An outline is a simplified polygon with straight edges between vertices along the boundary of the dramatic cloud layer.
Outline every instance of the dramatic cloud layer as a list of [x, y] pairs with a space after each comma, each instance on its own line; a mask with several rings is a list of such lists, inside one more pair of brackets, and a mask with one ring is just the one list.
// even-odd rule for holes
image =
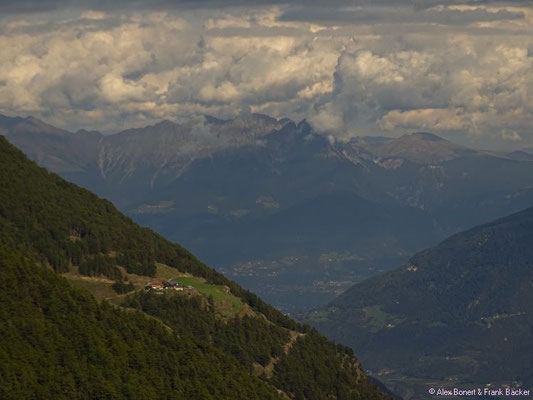
[[35, 2], [25, 0], [12, 5], [0, 0], [0, 47], [3, 53], [0, 68], [0, 112], [12, 115], [35, 115], [63, 127], [86, 127], [112, 131], [165, 119], [178, 120], [201, 114], [230, 117], [240, 113], [260, 112], [279, 117], [307, 118], [320, 130], [341, 138], [371, 134], [397, 135], [406, 131], [424, 130], [461, 137], [464, 142], [476, 142], [488, 146], [528, 146], [533, 144], [533, 7], [524, 2], [460, 1], [337, 1], [322, 9], [319, 1], [261, 1], [249, 2], [213, 0], [199, 1], [157, 1], [149, 5], [145, 2], [84, 2], [51, 0]]

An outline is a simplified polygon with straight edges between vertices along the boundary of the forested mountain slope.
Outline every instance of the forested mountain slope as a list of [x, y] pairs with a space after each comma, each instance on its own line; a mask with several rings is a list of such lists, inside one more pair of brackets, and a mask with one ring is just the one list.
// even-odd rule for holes
[[416, 254], [402, 267], [359, 283], [324, 308], [309, 314], [309, 321], [333, 338], [356, 349], [365, 365], [398, 390], [409, 390], [418, 385], [420, 399], [425, 397], [429, 384], [456, 385], [521, 385], [530, 389], [533, 385], [532, 363], [533, 345], [533, 207], [523, 211], [453, 236], [436, 246]]
[[[139, 227], [116, 210], [113, 205], [31, 163], [22, 153], [0, 136], [0, 385], [0, 397], [4, 399], [37, 398], [182, 399], [275, 399], [280, 398], [309, 399], [380, 399], [384, 397], [365, 377], [359, 364], [348, 348], [331, 343], [311, 328], [299, 325], [202, 263], [180, 246], [170, 243], [151, 231]], [[144, 290], [141, 282], [156, 278], [162, 269], [174, 275], [189, 287], [181, 292], [164, 291], [160, 294]], [[99, 302], [87, 291], [76, 287], [82, 281], [129, 293]], [[87, 285], [100, 298], [104, 298], [94, 285]]]

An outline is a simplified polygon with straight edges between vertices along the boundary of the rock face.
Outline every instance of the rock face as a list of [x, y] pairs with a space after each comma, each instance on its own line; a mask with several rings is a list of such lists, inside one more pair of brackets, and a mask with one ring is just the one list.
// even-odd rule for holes
[[155, 229], [169, 238], [183, 243], [204, 259], [286, 311], [296, 311], [325, 304], [357, 281], [405, 262], [411, 254], [435, 243], [453, 233], [519, 210], [533, 203], [533, 162], [526, 158], [467, 149], [430, 133], [414, 133], [396, 138], [364, 137], [345, 142], [334, 141], [317, 133], [305, 120], [297, 124], [287, 119], [278, 120], [262, 115], [253, 114], [226, 121], [211, 117], [181, 125], [166, 121], [145, 128], [128, 130], [108, 136], [86, 131], [71, 133], [56, 129], [32, 118], [0, 118], [0, 128], [6, 137], [34, 159], [68, 179], [108, 198], [138, 222]]
[[397, 139], [379, 142], [362, 142], [360, 145], [372, 154], [382, 159], [402, 159], [421, 164], [433, 164], [451, 160], [477, 153], [476, 151], [456, 144], [430, 133], [419, 132], [403, 135]]
[[118, 205], [128, 205], [143, 198], [145, 194], [159, 185], [167, 184], [178, 178], [190, 163], [196, 159], [207, 157], [218, 151], [229, 148], [253, 144], [267, 133], [280, 128], [284, 122], [259, 114], [254, 114], [226, 121], [208, 117], [203, 120], [186, 124], [178, 124], [168, 121], [163, 121], [155, 125], [137, 129], [129, 129], [113, 135], [104, 136], [99, 133], [82, 130], [74, 133], [55, 128], [33, 117], [23, 118], [11, 118], [3, 116], [0, 120], [0, 129], [7, 138], [30, 157], [41, 165], [99, 193], [113, 199]]
[[415, 398], [425, 398], [430, 381], [436, 386], [483, 385], [491, 383], [496, 387], [506, 384], [522, 385], [529, 390], [533, 384], [533, 375], [531, 371], [533, 346], [533, 207], [523, 211], [453, 236], [436, 246], [415, 254], [403, 267], [357, 284], [325, 308], [307, 315], [311, 322], [331, 337], [358, 350], [365, 365], [393, 388], [405, 394], [408, 387], [414, 385], [417, 389]]

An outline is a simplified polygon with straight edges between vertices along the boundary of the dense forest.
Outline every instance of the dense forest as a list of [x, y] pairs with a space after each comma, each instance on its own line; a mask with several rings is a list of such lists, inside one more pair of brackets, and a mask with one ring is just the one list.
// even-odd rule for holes
[[[270, 399], [281, 398], [308, 399], [380, 399], [385, 398], [365, 377], [351, 350], [331, 343], [312, 329], [293, 321], [202, 263], [180, 246], [169, 242], [150, 230], [139, 227], [117, 211], [112, 204], [34, 165], [4, 139], [0, 137], [0, 319], [0, 398], [5, 399], [35, 398], [94, 399]], [[123, 280], [121, 266], [126, 272], [150, 276], [155, 275], [156, 261], [226, 288], [247, 306], [248, 314], [221, 319], [214, 311], [213, 299], [203, 296], [159, 295], [141, 291], [127, 295], [120, 306], [96, 301], [89, 292], [73, 287], [58, 274], [77, 267], [81, 275], [106, 277], [115, 281], [114, 290], [127, 293], [132, 287]]]
[[189, 336], [179, 336], [154, 319], [150, 319], [140, 313], [126, 313], [106, 303], [99, 304], [87, 293], [73, 288], [64, 280], [45, 267], [37, 266], [16, 252], [1, 246], [0, 251], [0, 299], [2, 306], [0, 312], [0, 399], [188, 399], [279, 399], [277, 392], [270, 386], [244, 371], [236, 360], [202, 341]]
[[236, 317], [229, 321], [217, 319], [212, 306], [206, 303], [198, 295], [191, 298], [173, 295], [162, 296], [150, 293], [143, 293], [139, 295], [131, 296], [124, 301], [123, 306], [139, 309], [150, 315], [156, 316], [180, 335], [197, 337], [214, 344], [217, 347], [232, 355], [251, 371], [254, 362], [264, 366], [274, 357], [280, 356], [283, 351], [283, 347], [289, 340], [289, 330], [274, 324], [266, 324], [264, 318], [253, 316]]

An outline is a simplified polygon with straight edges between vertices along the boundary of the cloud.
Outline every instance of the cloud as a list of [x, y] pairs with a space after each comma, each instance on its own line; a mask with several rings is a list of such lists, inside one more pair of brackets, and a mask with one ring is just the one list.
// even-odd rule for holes
[[[155, 13], [123, 16], [87, 11], [73, 19], [61, 21], [44, 21], [30, 25], [16, 19], [8, 22], [0, 36], [5, 60], [0, 67], [0, 79], [7, 83], [0, 87], [0, 110], [7, 113], [46, 115], [51, 122], [69, 125], [86, 121], [93, 125], [95, 114], [103, 117], [97, 128], [108, 130], [119, 129], [127, 123], [141, 124], [161, 118], [175, 119], [192, 114], [210, 113], [223, 116], [230, 116], [249, 109], [277, 114], [293, 111], [331, 88], [333, 71], [338, 55], [335, 47], [324, 40], [313, 40], [307, 26], [303, 26], [297, 34], [289, 35], [283, 32], [287, 24], [276, 22], [280, 10], [269, 8], [255, 11], [251, 16], [240, 11], [229, 17], [227, 13], [206, 13], [205, 17], [195, 21], [189, 14]], [[239, 21], [252, 21], [256, 28], [244, 33], [227, 33], [235, 26], [247, 26]]]
[[177, 120], [203, 114], [231, 117], [242, 112], [263, 112], [277, 117], [306, 118], [319, 130], [339, 138], [365, 134], [399, 134], [405, 131], [422, 129], [444, 133], [461, 132], [473, 139], [508, 142], [519, 136], [524, 144], [530, 142], [533, 129], [533, 78], [532, 74], [533, 8], [520, 2], [460, 1], [385, 1], [366, 6], [369, 2], [337, 1], [323, 8], [321, 2], [247, 2], [245, 7], [234, 6], [240, 1], [157, 1], [147, 10], [147, 2], [128, 3], [128, 12], [121, 11], [124, 2], [78, 2], [44, 1], [36, 14], [27, 13], [32, 2], [24, 0], [14, 7], [0, 0], [0, 10], [4, 10], [0, 32], [0, 44], [3, 60], [0, 64], [0, 113], [37, 115], [63, 127], [77, 128], [83, 126], [111, 131], [168, 119]]
[[[503, 0], [330, 0], [325, 7], [323, 0], [153, 0], [148, 2], [139, 0], [19, 0], [15, 2], [8, 0], [0, 0], [0, 10], [4, 12], [30, 13], [46, 10], [63, 9], [68, 7], [75, 8], [81, 8], [113, 10], [128, 8], [145, 10], [166, 9], [177, 7], [200, 8], [210, 8], [243, 6], [247, 7], [280, 5], [315, 6], [323, 8], [347, 6], [373, 6], [377, 5], [396, 6], [411, 6], [421, 9], [442, 5], [464, 4], [477, 5], [501, 4]], [[506, 4], [524, 5], [525, 0], [505, 0]]]
[[508, 141], [516, 142], [522, 140], [522, 138], [516, 131], [507, 129], [503, 129], [500, 134], [502, 139]]
[[378, 126], [386, 131], [393, 131], [399, 127], [410, 130], [427, 130], [450, 131], [458, 131], [468, 129], [469, 124], [464, 114], [464, 110], [460, 109], [418, 109], [414, 110], [404, 111], [394, 110], [389, 112], [378, 121]]
[[[465, 33], [449, 32], [441, 37], [409, 35], [404, 36], [401, 41], [393, 41], [388, 45], [380, 38], [371, 51], [363, 45], [355, 43], [340, 56], [335, 72], [335, 86], [332, 94], [314, 105], [315, 114], [310, 120], [323, 130], [329, 123], [339, 137], [350, 137], [360, 133], [399, 132], [413, 130], [427, 130], [439, 132], [464, 132], [473, 140], [480, 138], [490, 141], [508, 140], [524, 136], [530, 137], [532, 131], [531, 102], [533, 75], [533, 61], [527, 44], [532, 38], [491, 34], [484, 36]], [[517, 132], [516, 136], [508, 132]]]
[[461, 8], [440, 6], [415, 10], [411, 7], [394, 7], [386, 6], [369, 8], [348, 6], [340, 8], [308, 8], [300, 7], [289, 10], [279, 18], [284, 21], [312, 21], [322, 23], [349, 24], [360, 23], [368, 24], [385, 23], [403, 24], [410, 23], [438, 24], [459, 26], [472, 23], [521, 19], [525, 16], [519, 11], [510, 11], [504, 8], [493, 11], [484, 7], [469, 7]]

